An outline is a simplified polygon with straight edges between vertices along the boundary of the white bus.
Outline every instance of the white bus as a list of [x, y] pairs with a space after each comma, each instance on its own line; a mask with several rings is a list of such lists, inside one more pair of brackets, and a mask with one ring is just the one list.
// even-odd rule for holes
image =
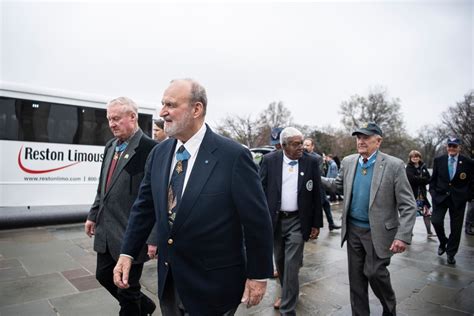
[[[90, 205], [93, 201], [97, 186], [103, 154], [103, 146], [112, 136], [107, 123], [105, 106], [108, 99], [103, 98], [35, 88], [0, 82], [0, 207], [20, 207], [74, 205]], [[153, 106], [144, 106], [140, 105], [139, 125], [146, 134], [151, 135], [152, 127], [152, 117], [156, 110]]]

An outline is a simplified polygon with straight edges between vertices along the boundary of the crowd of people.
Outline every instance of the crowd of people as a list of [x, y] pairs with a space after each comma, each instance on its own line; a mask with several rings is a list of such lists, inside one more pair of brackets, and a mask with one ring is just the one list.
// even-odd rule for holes
[[[473, 160], [460, 154], [461, 140], [451, 136], [447, 142], [447, 154], [435, 159], [431, 175], [417, 150], [410, 151], [407, 163], [380, 150], [385, 134], [375, 122], [369, 122], [354, 130], [355, 152], [340, 161], [330, 153], [324, 157], [316, 153], [315, 142], [293, 127], [279, 128], [272, 131], [271, 138], [276, 150], [264, 156], [260, 163], [256, 164], [248, 148], [215, 133], [205, 122], [207, 107], [207, 95], [203, 85], [192, 79], [173, 80], [163, 93], [160, 120], [154, 121], [152, 141], [139, 127], [137, 106], [130, 98], [122, 97], [110, 101], [107, 106], [107, 118], [114, 137], [106, 144], [96, 196], [85, 225], [85, 232], [90, 237], [94, 236], [94, 249], [97, 253], [96, 278], [120, 304], [120, 315], [151, 315], [156, 309], [154, 302], [141, 291], [140, 278], [145, 260], [157, 258], [159, 304], [163, 315], [234, 315], [239, 305], [253, 306], [259, 304], [266, 292], [267, 280], [275, 275], [274, 264], [281, 287], [281, 295], [273, 305], [281, 315], [296, 315], [299, 291], [298, 275], [303, 262], [305, 241], [317, 239], [324, 226], [323, 211], [326, 215], [329, 230], [341, 230], [341, 247], [346, 243], [352, 315], [370, 315], [368, 285], [381, 302], [384, 315], [396, 315], [396, 299], [388, 269], [392, 256], [405, 251], [411, 242], [416, 217], [422, 215], [429, 238], [437, 237], [439, 241], [438, 255], [447, 254], [447, 263], [454, 265], [462, 231], [466, 203], [473, 200]], [[331, 203], [342, 201], [342, 216], [340, 225], [332, 218]], [[473, 234], [472, 202], [465, 226], [466, 234]], [[445, 215], [449, 210], [450, 234], [446, 235], [444, 224]]]

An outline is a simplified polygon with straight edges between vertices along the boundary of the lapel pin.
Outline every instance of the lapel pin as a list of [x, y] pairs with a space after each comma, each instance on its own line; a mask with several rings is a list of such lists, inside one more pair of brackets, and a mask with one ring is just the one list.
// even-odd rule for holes
[[207, 160], [205, 160], [205, 164], [208, 164], [209, 161]]
[[124, 159], [128, 159], [129, 158], [129, 154], [126, 154], [124, 157]]

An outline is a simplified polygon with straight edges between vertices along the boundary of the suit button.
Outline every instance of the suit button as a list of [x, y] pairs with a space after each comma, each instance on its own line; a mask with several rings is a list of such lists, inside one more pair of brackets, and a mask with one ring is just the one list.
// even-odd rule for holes
[[172, 241], [174, 240], [170, 238], [169, 240], [168, 238], [168, 244], [171, 245], [172, 245], [174, 241]]
[[164, 262], [164, 264], [167, 268], [168, 266], [168, 262]]

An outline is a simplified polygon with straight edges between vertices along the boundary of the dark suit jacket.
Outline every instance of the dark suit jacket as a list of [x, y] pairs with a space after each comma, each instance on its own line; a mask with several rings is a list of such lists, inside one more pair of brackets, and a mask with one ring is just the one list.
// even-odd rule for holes
[[241, 145], [214, 133], [208, 128], [199, 150], [179, 206], [173, 227], [169, 228], [167, 210], [167, 193], [170, 175], [170, 168], [176, 144], [176, 139], [169, 139], [159, 144], [151, 154], [139, 195], [133, 207], [123, 246], [122, 253], [136, 256], [156, 220], [157, 224], [158, 250], [158, 298], [162, 299], [168, 273], [171, 269], [175, 286], [189, 315], [220, 315], [239, 304], [244, 288], [246, 278], [255, 279], [265, 279], [273, 274], [272, 257], [272, 234], [270, 218], [267, 206], [256, 168], [249, 151]]
[[433, 205], [441, 204], [449, 195], [454, 203], [455, 208], [464, 208], [466, 202], [473, 199], [474, 175], [474, 164], [472, 160], [462, 155], [459, 155], [455, 174], [452, 180], [449, 179], [448, 162], [448, 155], [443, 155], [434, 159], [433, 174], [431, 178], [429, 190], [432, 197]]
[[[130, 140], [128, 145], [119, 160], [111, 180], [111, 183], [108, 191], [105, 190], [106, 181], [109, 168], [114, 152], [117, 139], [112, 139], [105, 145], [104, 154], [96, 197], [94, 202], [88, 215], [88, 219], [96, 223], [96, 227], [94, 241], [94, 250], [99, 253], [105, 253], [108, 246], [110, 253], [115, 260], [118, 260], [122, 241], [129, 217], [131, 207], [137, 196], [139, 187], [144, 174], [144, 168], [148, 155], [156, 143], [139, 129]], [[140, 254], [135, 257], [137, 262], [143, 262], [148, 259], [146, 249], [142, 243]]]
[[[318, 158], [305, 152], [302, 157], [298, 161], [298, 207], [303, 237], [304, 240], [308, 240], [312, 227], [323, 227], [323, 221], [321, 205], [320, 185], [320, 174]], [[283, 158], [283, 151], [279, 150], [265, 155], [263, 161], [260, 171], [260, 175], [272, 218], [273, 224], [274, 228], [278, 218], [278, 213], [281, 209], [282, 176]]]

